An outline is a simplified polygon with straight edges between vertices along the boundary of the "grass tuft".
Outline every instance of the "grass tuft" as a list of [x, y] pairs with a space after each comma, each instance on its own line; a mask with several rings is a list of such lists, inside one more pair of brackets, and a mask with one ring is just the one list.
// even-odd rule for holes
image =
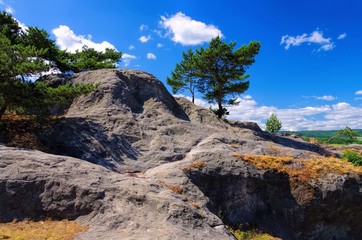
[[262, 232], [258, 230], [252, 229], [254, 230], [242, 231], [243, 230], [229, 228], [230, 233], [232, 233], [237, 240], [282, 240], [279, 238], [277, 238], [270, 235]]
[[182, 194], [184, 190], [183, 186], [177, 185], [172, 185], [167, 183], [163, 181], [156, 181], [159, 183], [163, 186], [164, 186], [174, 192], [178, 194]]
[[75, 222], [67, 220], [57, 221], [49, 220], [34, 222], [26, 220], [19, 222], [14, 221], [9, 223], [0, 223], [0, 239], [33, 240], [70, 240], [74, 239], [75, 235], [78, 233], [86, 231], [89, 227], [85, 226], [81, 226]]
[[302, 159], [294, 158], [290, 156], [286, 156], [278, 157], [280, 156], [256, 155], [244, 155], [238, 153], [230, 155], [241, 159], [254, 165], [259, 169], [269, 169], [274, 170], [281, 173], [287, 173], [291, 177], [297, 178], [303, 181], [310, 182], [311, 180], [315, 180], [321, 177], [325, 176], [330, 173], [334, 173], [340, 175], [348, 174], [353, 173], [358, 174], [362, 174], [362, 167], [356, 166], [349, 162], [342, 159], [331, 157], [318, 157], [311, 159]]
[[190, 165], [189, 163], [190, 167], [194, 168], [198, 168], [196, 169], [201, 170], [206, 164], [204, 162], [198, 161], [193, 161], [195, 162], [191, 162]]

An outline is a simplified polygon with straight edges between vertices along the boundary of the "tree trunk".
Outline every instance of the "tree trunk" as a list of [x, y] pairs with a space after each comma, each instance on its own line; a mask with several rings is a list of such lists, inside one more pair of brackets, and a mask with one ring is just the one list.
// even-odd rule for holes
[[221, 98], [218, 98], [218, 115], [217, 113], [218, 118], [220, 118], [221, 119], [223, 115], [223, 109], [222, 105]]
[[192, 83], [194, 83], [190, 80], [189, 79], [190, 86], [189, 84], [189, 89], [192, 96], [192, 103], [194, 103], [194, 98], [195, 100], [194, 95], [194, 88]]
[[5, 103], [0, 109], [0, 119], [1, 121], [2, 117], [4, 114], [7, 108], [7, 106]]
[[222, 85], [219, 81], [219, 95], [217, 101], [218, 99], [218, 114], [217, 114], [219, 119], [221, 119], [223, 115], [222, 99]]

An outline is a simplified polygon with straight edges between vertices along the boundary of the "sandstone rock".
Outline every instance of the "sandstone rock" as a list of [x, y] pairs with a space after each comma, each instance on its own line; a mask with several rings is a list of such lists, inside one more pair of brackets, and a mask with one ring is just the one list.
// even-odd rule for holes
[[209, 211], [205, 208], [201, 211], [192, 206], [180, 196], [156, 181], [142, 177], [121, 175], [110, 171], [100, 166], [76, 159], [68, 157], [52, 155], [30, 150], [21, 150], [0, 146], [0, 154], [1, 158], [0, 169], [0, 217], [2, 221], [20, 220], [27, 218], [36, 220], [49, 217], [55, 219], [75, 219], [82, 224], [90, 225], [90, 230], [80, 235], [77, 239], [208, 239], [233, 239], [225, 228], [216, 228], [224, 225], [217, 217], [210, 224], [207, 217], [203, 212]]
[[236, 154], [247, 154], [297, 157], [306, 159], [331, 153], [321, 147], [291, 138], [265, 133], [255, 124], [220, 120], [211, 111], [194, 105], [188, 100], [181, 98], [174, 99], [154, 76], [141, 71], [110, 69], [77, 73], [69, 80], [73, 82], [98, 83], [100, 87], [94, 92], [75, 100], [65, 116], [37, 133], [43, 145], [55, 155], [0, 146], [0, 194], [0, 220], [5, 221], [29, 217], [35, 219], [47, 217], [75, 219], [80, 222], [91, 226], [90, 230], [80, 235], [78, 239], [234, 239], [225, 227], [225, 223], [235, 226], [253, 224], [262, 230], [287, 239], [361, 239], [362, 235], [359, 225], [362, 220], [361, 210], [362, 182], [361, 176], [352, 174], [346, 175], [331, 174], [314, 182], [291, 182], [288, 175], [269, 170], [259, 170], [254, 166], [232, 156]]

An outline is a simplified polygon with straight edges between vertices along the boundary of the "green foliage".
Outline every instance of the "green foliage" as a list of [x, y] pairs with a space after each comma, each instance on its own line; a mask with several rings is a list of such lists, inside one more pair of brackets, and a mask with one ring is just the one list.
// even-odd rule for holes
[[345, 128], [337, 131], [334, 136], [330, 137], [326, 142], [327, 143], [331, 143], [333, 140], [338, 139], [345, 140], [346, 144], [351, 143], [358, 141], [358, 137], [360, 136], [358, 132], [353, 130], [347, 126]]
[[7, 109], [13, 110], [18, 113], [41, 116], [48, 116], [51, 108], [55, 106], [62, 106], [69, 105], [72, 100], [79, 95], [88, 93], [96, 88], [96, 86], [87, 84], [71, 85], [70, 83], [56, 87], [51, 87], [45, 83], [37, 82], [34, 83], [27, 80], [28, 77], [33, 77], [47, 71], [51, 68], [56, 68], [63, 72], [73, 71], [74, 72], [104, 68], [115, 68], [122, 54], [112, 49], [106, 49], [105, 52], [99, 52], [91, 48], [83, 47], [82, 51], [71, 53], [61, 50], [56, 46], [54, 41], [49, 38], [49, 34], [44, 30], [36, 27], [29, 27], [26, 31], [22, 31], [17, 22], [11, 15], [5, 12], [0, 12], [0, 119]]
[[341, 157], [348, 160], [348, 161], [357, 166], [362, 166], [362, 155], [355, 151], [351, 150], [345, 150], [342, 155]]
[[273, 133], [276, 133], [281, 129], [282, 125], [280, 121], [274, 113], [273, 112], [268, 120], [267, 119], [266, 126], [266, 131]]
[[260, 42], [252, 42], [239, 48], [234, 50], [236, 43], [232, 42], [228, 44], [222, 41], [219, 36], [210, 41], [208, 48], [201, 48], [194, 53], [191, 49], [187, 53], [183, 53], [183, 59], [180, 64], [176, 65], [175, 70], [171, 73], [172, 77], [167, 79], [167, 83], [171, 85], [174, 93], [185, 88], [189, 89], [193, 97], [195, 89], [202, 93], [204, 98], [211, 103], [217, 103], [217, 110], [213, 111], [218, 115], [219, 119], [227, 113], [226, 106], [231, 105], [237, 105], [236, 96], [246, 91], [249, 86], [249, 82], [245, 80], [250, 76], [245, 74], [246, 68], [255, 62], [254, 57], [258, 54], [260, 47]]
[[68, 62], [70, 70], [74, 72], [79, 72], [89, 70], [93, 70], [107, 68], [115, 68], [117, 63], [122, 56], [122, 54], [112, 49], [107, 48], [104, 53], [95, 50], [86, 46], [83, 46], [82, 51], [77, 51], [69, 56], [69, 62]]
[[278, 238], [276, 238], [257, 229], [251, 229], [247, 230], [241, 229], [237, 229], [229, 228], [230, 233], [238, 240], [281, 240]]
[[228, 108], [223, 107], [221, 110], [217, 108], [212, 108], [211, 105], [209, 109], [215, 114], [215, 115], [220, 116], [218, 115], [225, 116], [229, 115], [229, 113], [227, 109]]
[[[249, 86], [249, 82], [244, 80], [250, 76], [245, 74], [246, 68], [250, 66], [255, 61], [254, 58], [258, 53], [260, 48], [260, 42], [250, 42], [247, 46], [244, 45], [234, 51], [236, 43], [232, 42], [229, 44], [221, 41], [220, 37], [217, 37], [212, 39], [208, 48], [204, 49], [204, 48], [197, 50], [195, 58], [197, 69], [197, 75], [200, 79], [199, 86], [200, 92], [204, 93], [204, 98], [208, 100], [211, 103], [217, 103], [218, 107], [217, 115], [220, 119], [224, 113], [223, 109], [225, 104], [235, 105], [237, 104], [235, 96], [245, 92]], [[232, 99], [227, 98], [231, 96]]]
[[[354, 139], [347, 138], [343, 135], [335, 137], [336, 136], [338, 131], [336, 130], [318, 130], [314, 131], [306, 131], [286, 132], [291, 134], [294, 133], [306, 138], [314, 138], [318, 140], [318, 142], [333, 144], [342, 144], [344, 145], [354, 143], [358, 144], [362, 144], [362, 140], [361, 137], [360, 137], [352, 138]], [[358, 133], [359, 137], [362, 135], [362, 129], [356, 129], [352, 130], [357, 133]]]
[[183, 57], [183, 59], [180, 63], [176, 65], [175, 69], [171, 73], [171, 78], [167, 77], [166, 81], [172, 88], [172, 92], [175, 94], [180, 91], [187, 89], [189, 90], [192, 96], [192, 102], [194, 103], [195, 90], [198, 86], [197, 77], [197, 72], [196, 74], [197, 69], [194, 52], [190, 49], [185, 53], [185, 52], [182, 53]]

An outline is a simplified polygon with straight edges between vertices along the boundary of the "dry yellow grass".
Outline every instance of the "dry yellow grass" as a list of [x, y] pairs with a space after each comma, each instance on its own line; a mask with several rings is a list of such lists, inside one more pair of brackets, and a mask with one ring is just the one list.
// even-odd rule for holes
[[190, 205], [197, 209], [200, 209], [201, 207], [201, 203], [196, 201], [189, 200], [187, 201], [191, 204]]
[[178, 194], [182, 194], [184, 190], [183, 186], [177, 185], [175, 185], [169, 184], [163, 181], [156, 181], [159, 183], [172, 191]]
[[254, 165], [260, 169], [269, 169], [277, 171], [277, 172], [286, 173], [290, 176], [298, 178], [304, 181], [309, 181], [313, 179], [327, 175], [328, 173], [343, 174], [355, 173], [356, 174], [362, 174], [362, 167], [356, 166], [347, 161], [340, 159], [332, 157], [320, 157], [312, 159], [299, 159], [288, 156], [279, 157], [263, 155], [262, 156], [256, 155], [250, 155], [234, 154], [231, 156], [239, 158]]
[[235, 149], [239, 148], [239, 145], [234, 143], [229, 145], [231, 146], [231, 147]]
[[190, 165], [189, 163], [190, 167], [194, 168], [198, 168], [196, 169], [201, 170], [206, 164], [204, 162], [198, 161], [193, 161], [195, 162], [191, 162]]
[[71, 240], [75, 238], [75, 234], [86, 231], [89, 227], [85, 226], [81, 226], [75, 222], [66, 220], [58, 221], [49, 220], [36, 222], [26, 220], [20, 222], [0, 223], [0, 239], [28, 240]]

